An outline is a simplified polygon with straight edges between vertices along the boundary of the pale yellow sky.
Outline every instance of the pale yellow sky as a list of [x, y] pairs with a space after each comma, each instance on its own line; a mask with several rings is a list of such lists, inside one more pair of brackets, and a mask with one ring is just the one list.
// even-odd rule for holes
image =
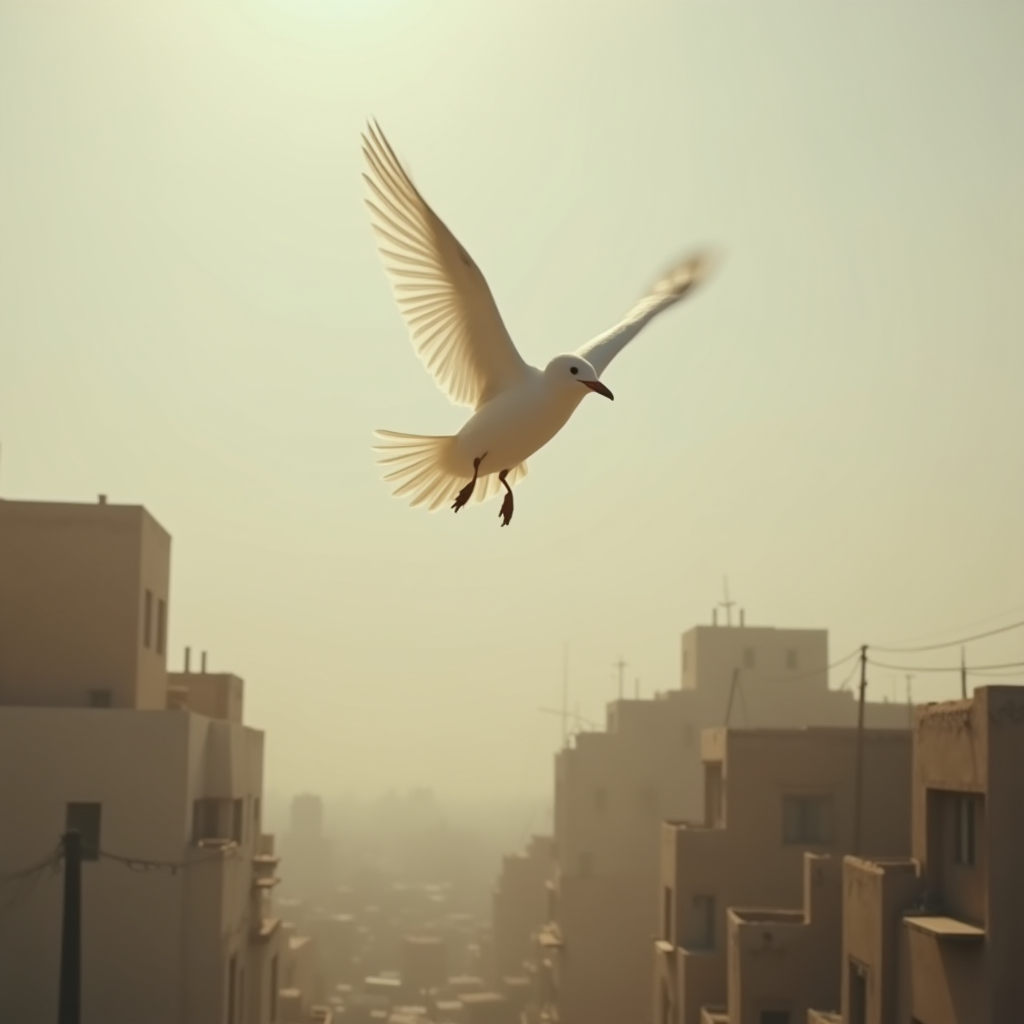
[[[143, 503], [175, 536], [171, 636], [175, 664], [185, 643], [247, 679], [248, 719], [269, 731], [271, 788], [369, 792], [424, 781], [451, 795], [546, 793], [559, 723], [536, 709], [559, 703], [562, 642], [570, 644], [573, 696], [583, 714], [600, 720], [620, 653], [646, 694], [678, 684], [678, 633], [709, 618], [725, 572], [751, 623], [830, 628], [836, 657], [862, 642], [889, 643], [1024, 615], [1024, 60], [1024, 5], [1009, 3], [751, 3], [392, 0], [47, 3], [0, 6], [0, 491], [5, 497]], [[428, 198], [482, 267], [524, 356], [541, 363], [613, 324], [666, 262], [696, 243], [721, 245], [727, 258], [706, 291], [656, 321], [607, 372], [616, 403], [586, 401], [557, 441], [533, 459], [510, 529], [499, 530], [496, 503], [429, 515], [391, 498], [369, 451], [374, 427], [425, 433], [453, 431], [461, 421], [415, 358], [375, 251], [362, 201], [359, 131], [375, 115]], [[1014, 633], [971, 650], [973, 661], [1024, 660], [1024, 637]], [[920, 699], [956, 695], [956, 678], [916, 676]], [[891, 695], [896, 677], [875, 673], [870, 692]]]

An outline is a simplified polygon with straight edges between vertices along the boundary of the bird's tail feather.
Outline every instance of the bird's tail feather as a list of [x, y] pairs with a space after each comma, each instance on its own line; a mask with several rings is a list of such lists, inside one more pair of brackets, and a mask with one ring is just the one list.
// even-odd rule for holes
[[[378, 464], [387, 468], [383, 478], [392, 484], [394, 497], [408, 497], [411, 507], [426, 506], [429, 511], [435, 511], [454, 500], [460, 490], [472, 478], [472, 466], [462, 467], [455, 446], [456, 436], [422, 436], [379, 430], [374, 433], [379, 443], [374, 446]], [[503, 489], [497, 475], [493, 472], [479, 477], [471, 500], [478, 502], [486, 500]], [[528, 473], [525, 462], [510, 471], [507, 478], [511, 486]]]

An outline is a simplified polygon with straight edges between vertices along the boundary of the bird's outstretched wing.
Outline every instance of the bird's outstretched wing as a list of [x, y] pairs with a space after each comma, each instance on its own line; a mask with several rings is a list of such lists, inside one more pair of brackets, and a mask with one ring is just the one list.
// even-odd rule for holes
[[367, 200], [380, 254], [394, 288], [395, 298], [409, 328], [415, 348], [439, 386], [455, 404], [478, 407], [498, 393], [527, 376], [529, 369], [511, 341], [482, 272], [459, 242], [416, 190], [376, 122], [363, 135], [363, 151], [369, 169], [363, 176], [372, 193]]
[[590, 362], [600, 376], [619, 352], [657, 315], [677, 302], [692, 291], [708, 274], [711, 264], [711, 254], [701, 253], [683, 260], [662, 276], [645, 297], [638, 302], [615, 327], [593, 339], [577, 350], [576, 354]]

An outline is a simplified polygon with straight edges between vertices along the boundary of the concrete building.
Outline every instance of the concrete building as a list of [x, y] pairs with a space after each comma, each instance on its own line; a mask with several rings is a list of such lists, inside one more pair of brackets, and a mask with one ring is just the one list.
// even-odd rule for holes
[[531, 959], [536, 932], [547, 922], [548, 900], [548, 885], [554, 866], [553, 838], [549, 836], [532, 836], [524, 852], [505, 856], [493, 895], [492, 928], [494, 951], [494, 979], [523, 976]]
[[[828, 632], [742, 626], [697, 626], [683, 635], [681, 687], [648, 700], [618, 700], [608, 705], [605, 731], [578, 733], [572, 746], [555, 755], [555, 869], [549, 904], [549, 923], [535, 947], [538, 992], [535, 1016], [568, 1024], [618, 1024], [651, 1019], [654, 1009], [650, 959], [651, 939], [659, 929], [661, 823], [663, 819], [692, 819], [700, 816], [704, 797], [700, 730], [729, 723], [758, 729], [811, 726], [853, 727], [858, 713], [852, 693], [828, 688]], [[910, 711], [902, 704], [868, 703], [865, 718], [868, 728], [908, 728]]]
[[[802, 898], [804, 852], [842, 854], [854, 848], [856, 729], [808, 729], [796, 730], [706, 730], [703, 737], [706, 802], [702, 825], [667, 822], [662, 825], [662, 917], [655, 949], [656, 1021], [666, 1024], [699, 1024], [705, 1007], [723, 1012], [729, 1004], [727, 917], [729, 908], [796, 907]], [[884, 855], [904, 856], [910, 849], [911, 739], [909, 730], [872, 730], [864, 732], [863, 848]], [[797, 1021], [801, 993], [794, 987], [783, 994], [789, 1005], [762, 1008], [789, 1012]], [[735, 1022], [757, 1019], [729, 1006], [729, 1020]], [[784, 996], [776, 986], [775, 1002]], [[743, 932], [743, 918], [736, 925]]]
[[730, 907], [727, 913], [727, 1006], [721, 1009], [703, 1008], [703, 1018], [717, 1024], [803, 1024], [812, 1008], [838, 1007], [841, 988], [842, 885], [842, 858], [826, 854], [805, 853], [803, 867], [803, 907], [793, 910]]
[[[281, 944], [270, 897], [276, 878], [272, 840], [260, 831], [264, 735], [242, 722], [242, 681], [233, 676], [177, 675], [170, 686], [166, 665], [169, 620], [170, 536], [142, 507], [111, 506], [103, 499], [96, 505], [0, 501], [0, 881], [0, 1021], [47, 1024], [57, 1017], [62, 901], [59, 844], [65, 830], [78, 830], [82, 839], [82, 1024], [269, 1024], [275, 1020]], [[49, 868], [18, 873], [49, 858]]]
[[912, 858], [893, 861], [847, 858], [844, 868], [842, 1019], [848, 1024], [1000, 1024], [1024, 1020], [1024, 877], [1024, 813], [1024, 686], [993, 686], [976, 688], [972, 699], [919, 707], [915, 712], [914, 745]]
[[282, 852], [290, 867], [283, 883], [283, 892], [301, 898], [310, 909], [329, 906], [333, 890], [332, 843], [325, 833], [323, 800], [318, 794], [304, 793], [293, 798], [290, 808], [289, 830], [282, 838]]

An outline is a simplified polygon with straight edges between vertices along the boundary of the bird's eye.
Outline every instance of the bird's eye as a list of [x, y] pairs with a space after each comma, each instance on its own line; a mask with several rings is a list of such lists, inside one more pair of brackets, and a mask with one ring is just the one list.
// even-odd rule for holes
[[578, 374], [579, 370], [577, 366], [573, 366], [571, 367], [570, 368], [570, 372], [575, 375]]

